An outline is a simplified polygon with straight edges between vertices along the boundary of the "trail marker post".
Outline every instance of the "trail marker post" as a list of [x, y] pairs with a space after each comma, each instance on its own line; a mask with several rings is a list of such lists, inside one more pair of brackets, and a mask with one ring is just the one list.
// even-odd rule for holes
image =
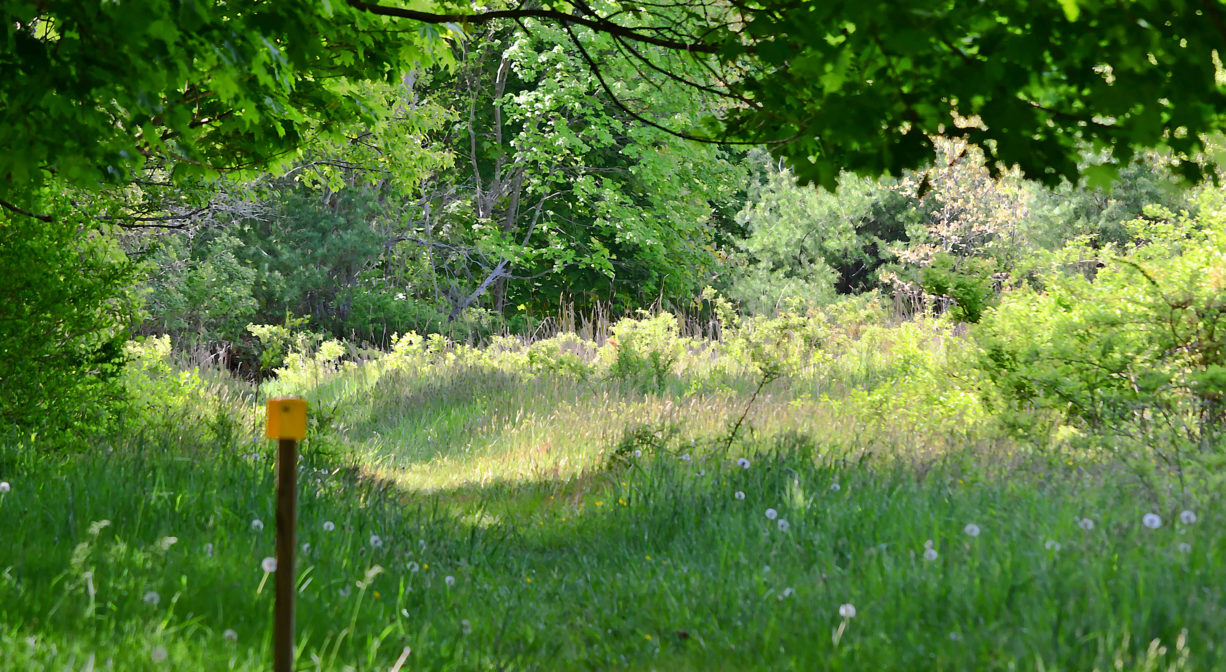
[[280, 398], [267, 401], [266, 438], [278, 440], [276, 502], [276, 552], [275, 599], [273, 645], [274, 672], [291, 672], [293, 665], [294, 641], [294, 597], [296, 588], [294, 556], [296, 541], [296, 520], [298, 441], [306, 438], [307, 403], [303, 400], [295, 398]]

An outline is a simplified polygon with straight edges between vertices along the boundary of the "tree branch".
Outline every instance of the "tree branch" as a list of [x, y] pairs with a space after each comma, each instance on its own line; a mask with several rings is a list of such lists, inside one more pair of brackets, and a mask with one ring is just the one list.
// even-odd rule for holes
[[408, 19], [433, 24], [444, 24], [449, 23], [482, 25], [495, 20], [503, 19], [520, 20], [526, 18], [537, 18], [565, 25], [581, 25], [596, 31], [662, 47], [672, 50], [694, 53], [715, 54], [718, 50], [715, 46], [700, 42], [688, 42], [663, 38], [643, 33], [648, 27], [635, 28], [612, 22], [606, 18], [575, 15], [548, 9], [518, 9], [489, 11], [470, 14], [455, 13], [441, 14], [396, 7], [390, 7], [359, 0], [348, 0], [348, 4], [355, 9], [377, 15]]
[[55, 221], [55, 217], [48, 215], [44, 215], [25, 210], [13, 204], [3, 200], [0, 200], [0, 207], [1, 207], [17, 214], [24, 215], [46, 223], [50, 223]]

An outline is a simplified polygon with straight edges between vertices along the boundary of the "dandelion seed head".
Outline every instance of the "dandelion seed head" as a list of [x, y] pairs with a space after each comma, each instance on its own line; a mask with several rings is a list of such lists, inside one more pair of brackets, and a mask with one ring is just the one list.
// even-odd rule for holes
[[1184, 510], [1179, 515], [1180, 522], [1186, 525], [1191, 525], [1196, 523], [1198, 519], [1196, 514], [1192, 511], [1188, 510]]
[[1061, 550], [1061, 544], [1054, 540], [1049, 539], [1045, 543], [1045, 548], [1050, 551], [1057, 551]]
[[445, 578], [445, 582], [448, 587], [454, 586], [456, 581], [453, 575], [447, 575]]
[[981, 531], [979, 527], [973, 523], [968, 523], [964, 528], [964, 533], [971, 537], [978, 537]]
[[691, 456], [689, 453], [685, 453], [679, 458], [683, 461], [688, 462], [692, 460]]
[[795, 591], [792, 587], [788, 587], [783, 590], [780, 594], [780, 599], [785, 599], [793, 596]]
[[151, 658], [154, 663], [160, 663], [166, 660], [168, 653], [165, 647], [160, 645], [153, 648], [151, 652]]
[[767, 519], [774, 520], [778, 517], [778, 513], [775, 509], [771, 508], [767, 508], [765, 511], [765, 516]]
[[237, 632], [232, 629], [226, 629], [223, 633], [223, 638], [228, 641], [232, 642], [236, 642], [238, 638]]
[[642, 456], [642, 450], [640, 449], [636, 449], [633, 453], [634, 457], [638, 458]]
[[258, 519], [254, 519], [251, 523], [251, 529], [254, 531], [262, 531], [264, 528], [264, 523]]
[[11, 491], [11, 486], [9, 482], [5, 481], [0, 481], [0, 494], [7, 493]]
[[467, 619], [462, 619], [460, 622], [460, 629], [463, 634], [467, 635], [472, 633], [472, 627], [470, 621]]
[[324, 531], [329, 532], [335, 530], [335, 524], [331, 521], [325, 521], [322, 526]]
[[411, 573], [415, 573], [419, 571], [420, 567], [418, 563], [414, 561], [407, 562], [406, 569]]
[[155, 606], [160, 602], [160, 596], [157, 592], [153, 591], [149, 591], [144, 594], [142, 599], [145, 603], [150, 605]]
[[204, 545], [204, 550], [206, 557], [212, 557], [214, 553], [214, 546], [211, 542]]
[[749, 469], [750, 463], [747, 458], [742, 457], [737, 460], [737, 465], [744, 469]]
[[1078, 525], [1084, 530], [1089, 531], [1094, 529], [1095, 525], [1094, 521], [1089, 518], [1082, 518], [1078, 521]]
[[744, 500], [746, 495], [743, 491], [738, 490], [734, 494], [735, 499], [740, 500]]
[[928, 561], [932, 561], [937, 559], [938, 553], [935, 549], [931, 548], [926, 548], [923, 554], [924, 559]]
[[933, 540], [929, 539], [924, 542], [924, 548], [927, 549], [932, 549], [934, 548], [934, 544]]
[[178, 538], [173, 536], [167, 536], [162, 539], [160, 543], [163, 551], [167, 551], [172, 546], [178, 542]]
[[838, 612], [840, 616], [846, 619], [850, 619], [855, 617], [857, 612], [855, 606], [850, 603], [840, 605]]
[[1186, 542], [1182, 542], [1177, 545], [1178, 551], [1182, 553], [1189, 553], [1191, 550], [1191, 545]]
[[841, 490], [841, 486], [839, 483], [835, 482], [836, 483], [832, 483], [830, 487], [831, 491], [837, 492]]
[[261, 561], [261, 566], [264, 572], [269, 573], [277, 572], [277, 559], [274, 557], [266, 557]]
[[369, 543], [372, 548], [381, 548], [383, 545], [383, 541], [378, 535], [372, 534], [369, 539]]
[[309, 543], [303, 543], [302, 546], [302, 552], [305, 554], [309, 553], [311, 549], [311, 544]]
[[781, 532], [786, 532], [790, 529], [790, 525], [787, 520], [783, 519], [779, 519], [777, 524], [778, 528]]
[[697, 473], [698, 476], [705, 476], [705, 469], [700, 469]]
[[1162, 524], [1162, 519], [1156, 514], [1152, 513], [1148, 513], [1143, 516], [1142, 521], [1144, 526], [1150, 529], [1158, 529]]

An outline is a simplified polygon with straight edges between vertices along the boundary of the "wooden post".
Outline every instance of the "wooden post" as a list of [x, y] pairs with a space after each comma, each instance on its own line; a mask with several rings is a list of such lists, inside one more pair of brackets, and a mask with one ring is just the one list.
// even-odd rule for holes
[[306, 428], [306, 402], [300, 399], [273, 399], [268, 402], [266, 437], [278, 441], [276, 499], [276, 560], [273, 654], [274, 672], [292, 672], [294, 648], [294, 601], [296, 589], [296, 576], [294, 559], [296, 544], [296, 523], [298, 440], [305, 438]]
[[294, 558], [296, 543], [296, 511], [297, 489], [296, 481], [297, 461], [297, 440], [280, 438], [278, 449], [276, 528], [276, 546], [277, 568], [275, 579], [275, 605], [273, 647], [274, 659], [274, 672], [291, 672], [293, 667], [294, 641], [294, 600], [296, 588]]

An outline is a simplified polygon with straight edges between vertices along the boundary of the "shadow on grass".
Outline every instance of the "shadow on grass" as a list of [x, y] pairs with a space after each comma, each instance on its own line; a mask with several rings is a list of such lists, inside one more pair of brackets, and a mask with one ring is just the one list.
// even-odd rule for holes
[[[794, 434], [759, 452], [744, 452], [747, 468], [725, 456], [662, 442], [638, 457], [623, 449], [613, 467], [564, 481], [496, 482], [421, 492], [362, 477], [360, 468], [319, 446], [305, 446], [301, 478], [299, 632], [304, 667], [386, 669], [408, 645], [415, 665], [427, 669], [990, 669], [1039, 662], [1072, 670], [1144, 663], [1146, 655], [1175, 660], [1181, 640], [1198, 667], [1211, 670], [1224, 659], [1211, 642], [1226, 641], [1222, 518], [1206, 509], [1195, 527], [1174, 523], [1180, 502], [1139, 503], [1127, 490], [1071, 472], [1043, 479], [975, 465], [975, 455], [956, 455], [921, 465], [850, 459]], [[57, 649], [46, 661], [83, 660], [86, 652], [105, 652], [120, 669], [144, 669], [157, 642], [174, 641], [170, 662], [200, 670], [255, 665], [266, 653], [273, 594], [260, 560], [273, 554], [273, 467], [267, 445], [211, 450], [166, 442], [60, 457], [0, 454], [12, 491], [0, 497], [4, 536], [18, 541], [0, 547], [0, 615], [12, 639], [32, 636]], [[1140, 513], [1156, 507], [1169, 524], [1157, 532], [1139, 527]], [[843, 603], [857, 606], [854, 620], [838, 615]], [[1150, 640], [1159, 640], [1168, 653], [1150, 652]], [[222, 638], [228, 628], [239, 634], [237, 644]]]

